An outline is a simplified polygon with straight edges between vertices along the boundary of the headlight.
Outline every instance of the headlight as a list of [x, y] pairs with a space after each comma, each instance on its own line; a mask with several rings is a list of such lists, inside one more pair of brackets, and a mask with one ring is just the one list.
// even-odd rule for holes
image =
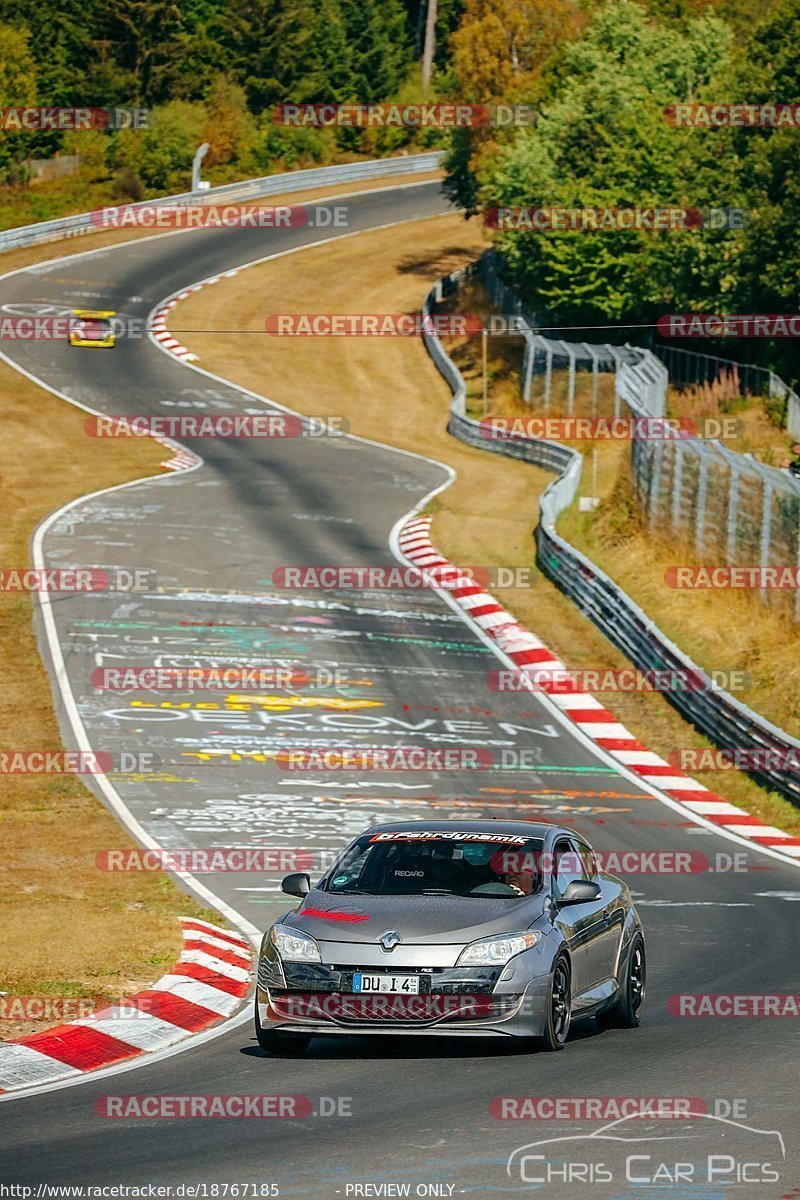
[[502, 965], [516, 955], [536, 945], [540, 940], [542, 935], [538, 932], [525, 932], [479, 940], [472, 943], [465, 948], [457, 959], [456, 966], [483, 966]]
[[311, 937], [301, 932], [287, 928], [279, 924], [272, 927], [270, 934], [270, 939], [281, 958], [290, 962], [321, 962], [321, 956], [317, 942]]

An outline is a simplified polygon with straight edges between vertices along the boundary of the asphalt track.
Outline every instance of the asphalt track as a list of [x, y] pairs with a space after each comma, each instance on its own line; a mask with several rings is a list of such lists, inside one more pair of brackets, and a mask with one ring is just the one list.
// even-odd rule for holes
[[[0, 1180], [6, 1184], [275, 1184], [288, 1197], [399, 1194], [378, 1185], [410, 1184], [410, 1194], [640, 1197], [643, 1189], [626, 1179], [626, 1156], [644, 1155], [628, 1173], [651, 1179], [659, 1162], [669, 1164], [644, 1191], [676, 1197], [780, 1197], [800, 1184], [796, 1022], [789, 1019], [679, 1019], [669, 1014], [667, 999], [678, 993], [780, 994], [798, 992], [798, 870], [685, 819], [605, 761], [536, 697], [492, 693], [485, 676], [500, 663], [476, 633], [431, 591], [287, 591], [273, 586], [272, 571], [285, 564], [395, 565], [388, 541], [396, 521], [449, 478], [439, 464], [345, 437], [186, 442], [205, 460], [200, 468], [88, 498], [59, 515], [42, 538], [46, 564], [150, 569], [155, 577], [145, 593], [60, 595], [50, 607], [71, 693], [90, 745], [96, 750], [153, 753], [158, 769], [112, 773], [110, 783], [135, 821], [164, 848], [255, 846], [331, 850], [370, 822], [402, 816], [540, 816], [579, 827], [600, 850], [696, 851], [710, 859], [743, 852], [748, 870], [630, 876], [648, 935], [650, 974], [646, 1020], [637, 1032], [599, 1032], [592, 1020], [576, 1026], [563, 1054], [531, 1056], [512, 1045], [410, 1038], [318, 1040], [301, 1060], [269, 1059], [257, 1050], [248, 1021], [186, 1050], [132, 1070], [0, 1103]], [[330, 228], [205, 231], [147, 240], [30, 269], [0, 280], [0, 313], [12, 306], [105, 307], [143, 318], [167, 295], [210, 275], [332, 235]], [[192, 371], [145, 339], [121, 343], [113, 353], [75, 351], [60, 342], [5, 343], [10, 360], [68, 398], [106, 414], [264, 412], [263, 402]], [[534, 1140], [597, 1132], [601, 1121], [497, 1121], [488, 1108], [496, 1096], [679, 1097], [740, 1102], [732, 1125], [715, 1120], [628, 1122], [613, 1132], [635, 1143], [576, 1141], [545, 1148], [552, 1167], [505, 1165], [513, 1150]], [[343, 671], [345, 686], [273, 696], [96, 692], [89, 678], [98, 665], [266, 664]], [[387, 774], [286, 772], [268, 756], [278, 749], [341, 746], [419, 746], [525, 752], [527, 769]], [[112, 1119], [96, 1115], [100, 1096], [161, 1094], [305, 1094], [322, 1115], [321, 1097], [346, 1097], [348, 1115], [266, 1120]], [[366, 192], [349, 200], [349, 232], [436, 214], [446, 207], [436, 184]], [[264, 928], [283, 906], [275, 874], [217, 874], [198, 877], [246, 927]], [[707, 1155], [731, 1155], [733, 1176], [708, 1179]], [[65, 743], [76, 745], [74, 714], [59, 701]], [[584, 1177], [566, 1182], [567, 1163], [583, 1164]], [[525, 1183], [548, 1169], [555, 1183]], [[52, 668], [51, 648], [41, 628], [43, 654]]]

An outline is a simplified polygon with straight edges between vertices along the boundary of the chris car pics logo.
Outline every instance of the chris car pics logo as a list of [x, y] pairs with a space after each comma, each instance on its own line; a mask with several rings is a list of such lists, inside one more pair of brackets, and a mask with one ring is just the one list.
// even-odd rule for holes
[[682, 1196], [690, 1189], [719, 1189], [714, 1194], [728, 1194], [727, 1189], [736, 1188], [736, 1194], [753, 1195], [747, 1188], [765, 1184], [779, 1184], [786, 1157], [785, 1143], [780, 1131], [755, 1127], [730, 1117], [711, 1114], [701, 1108], [687, 1114], [685, 1121], [653, 1119], [645, 1122], [636, 1112], [603, 1125], [591, 1133], [540, 1139], [516, 1148], [508, 1158], [506, 1170], [510, 1180], [540, 1187], [606, 1183], [646, 1189], [679, 1189]]

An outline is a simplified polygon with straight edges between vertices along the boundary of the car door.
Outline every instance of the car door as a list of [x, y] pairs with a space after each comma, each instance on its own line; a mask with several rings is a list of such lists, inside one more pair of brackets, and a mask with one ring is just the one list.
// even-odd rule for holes
[[621, 901], [619, 888], [610, 879], [604, 879], [598, 870], [594, 854], [589, 846], [579, 838], [573, 838], [580, 859], [583, 878], [597, 883], [603, 891], [597, 905], [593, 922], [587, 929], [587, 987], [594, 987], [614, 976], [617, 956], [624, 920], [624, 906]]
[[572, 965], [572, 989], [573, 1003], [591, 986], [593, 973], [591, 962], [591, 946], [593, 937], [597, 936], [597, 922], [601, 920], [599, 904], [595, 901], [559, 907], [559, 901], [571, 881], [584, 879], [583, 867], [576, 845], [565, 837], [556, 842], [553, 852], [553, 868], [551, 880], [552, 898], [556, 905], [555, 924], [564, 938], [568, 948]]

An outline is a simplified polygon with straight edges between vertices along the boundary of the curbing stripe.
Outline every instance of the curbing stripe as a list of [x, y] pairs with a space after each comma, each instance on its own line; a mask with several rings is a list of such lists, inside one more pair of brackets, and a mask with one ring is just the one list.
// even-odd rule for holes
[[[640, 742], [590, 693], [575, 690], [565, 691], [561, 682], [547, 681], [537, 683], [565, 716], [581, 729], [582, 733], [627, 768], [694, 816], [707, 820], [731, 833], [796, 860], [800, 858], [800, 840], [736, 807], [671, 765]], [[567, 668], [537, 639], [522, 627], [484, 590], [450, 586], [446, 572], [437, 573], [436, 583], [502, 648], [523, 674], [542, 663], [547, 663], [555, 669], [567, 672]], [[401, 527], [396, 541], [402, 554], [416, 566], [437, 553], [430, 539], [431, 517], [415, 517]], [[499, 622], [498, 613], [507, 618], [514, 627], [517, 647], [526, 639], [524, 648], [510, 649], [504, 639], [508, 626]]]
[[59, 1062], [82, 1072], [113, 1064], [128, 1058], [138, 1053], [137, 1048], [129, 1043], [107, 1034], [98, 1028], [88, 1028], [77, 1023], [58, 1026], [27, 1038], [25, 1045]]
[[223, 941], [239, 947], [250, 954], [251, 948], [250, 943], [240, 935], [208, 922], [193, 918], [181, 918], [180, 923], [184, 932], [189, 930], [196, 931], [206, 934], [212, 934]]
[[122, 1002], [86, 1017], [7, 1043], [0, 1043], [0, 1093], [63, 1079], [108, 1066], [169, 1045], [230, 1016], [248, 994], [252, 947], [244, 938], [209, 923], [189, 918], [180, 918], [184, 948], [173, 970], [147, 989]]

